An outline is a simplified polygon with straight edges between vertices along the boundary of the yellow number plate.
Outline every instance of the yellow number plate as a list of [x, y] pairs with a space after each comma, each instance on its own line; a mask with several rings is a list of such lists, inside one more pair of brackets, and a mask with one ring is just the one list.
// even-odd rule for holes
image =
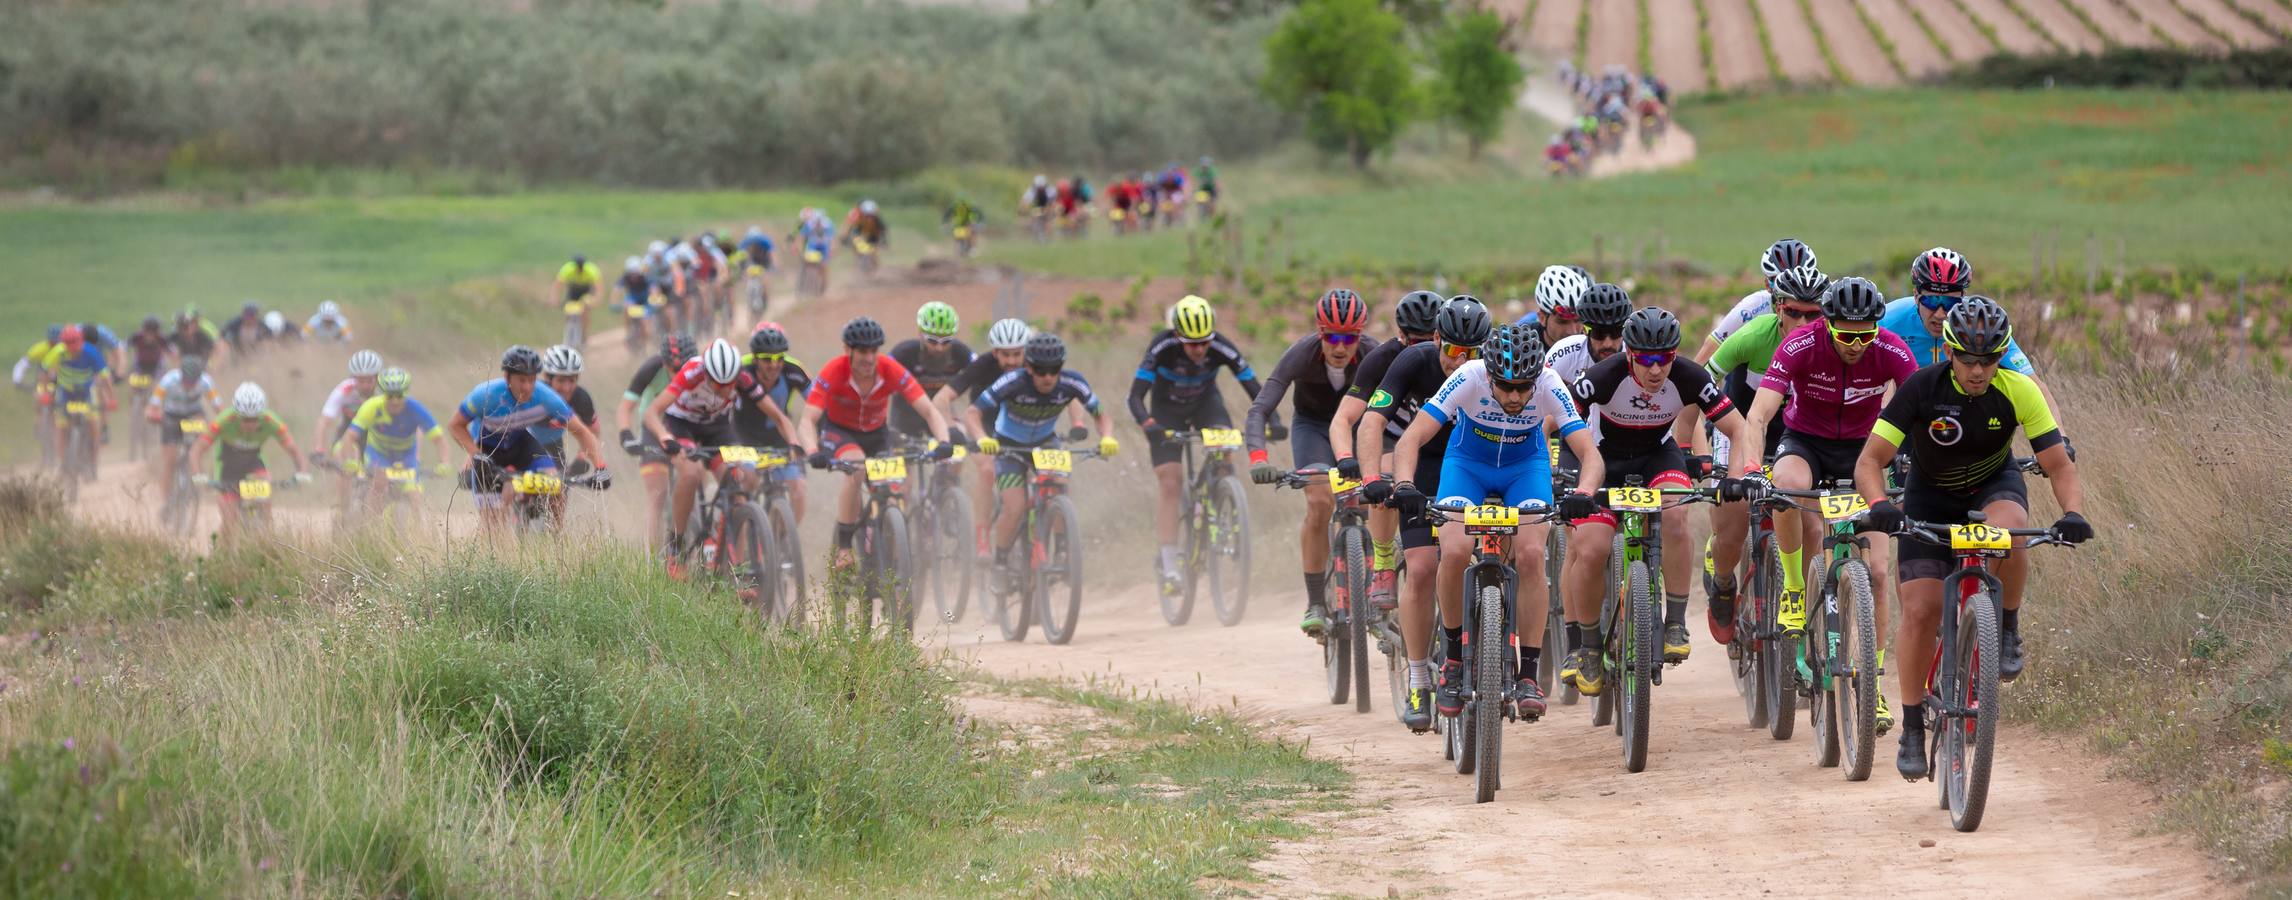
[[1474, 505], [1465, 509], [1465, 524], [1469, 527], [1516, 527], [1519, 523], [1519, 511], [1513, 507], [1502, 505]]
[[1067, 450], [1046, 448], [1032, 450], [1033, 464], [1038, 471], [1064, 474], [1072, 471], [1072, 456]]
[[871, 242], [863, 238], [855, 238], [854, 243], [854, 247], [857, 252], [864, 254], [873, 252], [874, 246]]
[[1951, 549], [1956, 550], [1987, 550], [1992, 551], [2011, 550], [2011, 536], [2004, 530], [1984, 524], [1966, 524], [1952, 527], [1950, 537]]
[[272, 486], [270, 482], [263, 480], [242, 480], [238, 486], [238, 495], [243, 500], [253, 500], [258, 501], [270, 499], [272, 493]]
[[154, 384], [153, 380], [150, 376], [139, 373], [129, 375], [128, 382], [131, 388], [138, 389], [145, 389], [149, 388]]
[[578, 315], [582, 313], [585, 307], [585, 303], [578, 301], [564, 303], [563, 311], [570, 315]]
[[182, 433], [188, 435], [197, 435], [204, 434], [208, 428], [204, 420], [196, 419], [184, 419], [179, 421], [179, 427]]
[[719, 447], [717, 451], [720, 459], [727, 463], [748, 463], [752, 464], [758, 462], [758, 453], [756, 449], [742, 446]]
[[1194, 195], [1195, 202], [1207, 202], [1210, 198], [1208, 191], [1198, 191]]
[[1118, 208], [1110, 211], [1110, 218], [1114, 221], [1122, 221], [1126, 218], [1126, 214], [1124, 210]]
[[631, 304], [625, 310], [625, 314], [628, 319], [640, 319], [645, 317], [646, 313], [646, 307], [642, 305]]
[[817, 250], [807, 249], [803, 254], [803, 259], [808, 263], [812, 263], [816, 264], [821, 262], [825, 259], [823, 253]]
[[956, 239], [961, 240], [970, 238], [972, 234], [972, 230], [968, 227], [959, 226], [954, 229], [953, 235]]
[[751, 265], [745, 268], [745, 275], [754, 278], [762, 278], [765, 272], [762, 266], [755, 265]]
[[1241, 446], [1243, 440], [1239, 430], [1228, 428], [1205, 428], [1200, 430], [1201, 439], [1206, 447], [1213, 449], [1229, 449]]
[[1868, 508], [1867, 501], [1858, 493], [1828, 493], [1819, 497], [1819, 507], [1822, 515], [1826, 521], [1835, 522], [1849, 519], [1862, 513]]
[[1361, 486], [1361, 482], [1345, 478], [1333, 469], [1329, 473], [1329, 482], [1330, 490], [1335, 494], [1340, 494], [1357, 489]]
[[403, 466], [391, 466], [384, 471], [386, 480], [393, 483], [406, 484], [414, 483], [418, 476], [417, 470]]
[[1608, 489], [1610, 509], [1621, 511], [1653, 513], [1661, 511], [1661, 495], [1659, 491], [1649, 488], [1622, 487]]
[[892, 481], [904, 480], [908, 474], [905, 457], [893, 457], [891, 458], [869, 458], [864, 461], [866, 479], [871, 482]]
[[538, 472], [529, 472], [518, 475], [512, 485], [516, 493], [527, 495], [553, 496], [562, 492], [562, 481], [554, 475]]
[[89, 403], [81, 401], [68, 401], [65, 407], [67, 414], [73, 416], [89, 416], [92, 412], [92, 407]]

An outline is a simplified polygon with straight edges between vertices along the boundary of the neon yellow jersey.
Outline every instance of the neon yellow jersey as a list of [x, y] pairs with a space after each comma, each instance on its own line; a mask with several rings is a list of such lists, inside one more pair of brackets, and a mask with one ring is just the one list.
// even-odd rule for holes
[[557, 275], [558, 280], [567, 284], [588, 287], [594, 287], [601, 282], [601, 272], [594, 263], [588, 263], [578, 267], [568, 261], [560, 269]]
[[25, 358], [31, 361], [36, 365], [45, 365], [49, 352], [60, 345], [43, 339], [32, 345], [25, 353]]
[[417, 439], [425, 434], [434, 437], [443, 436], [442, 428], [428, 410], [420, 402], [409, 397], [403, 410], [394, 417], [387, 409], [387, 397], [378, 394], [363, 403], [352, 420], [350, 427], [362, 433], [368, 446], [376, 451], [388, 454], [398, 454], [414, 448]]

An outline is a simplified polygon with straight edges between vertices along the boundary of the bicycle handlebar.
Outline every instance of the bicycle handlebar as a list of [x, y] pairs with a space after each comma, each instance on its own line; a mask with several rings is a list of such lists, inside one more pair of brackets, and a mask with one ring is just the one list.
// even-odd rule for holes
[[[1948, 548], [1950, 531], [1963, 523], [1935, 523], [1916, 520], [1906, 520], [1901, 531], [1895, 532], [1895, 536], [1917, 540], [1928, 544]], [[2050, 545], [2072, 547], [2077, 545], [2062, 540], [2056, 530], [2050, 527], [2038, 528], [2009, 528], [1997, 529], [2010, 536], [2032, 538], [2025, 546], [2032, 547]]]

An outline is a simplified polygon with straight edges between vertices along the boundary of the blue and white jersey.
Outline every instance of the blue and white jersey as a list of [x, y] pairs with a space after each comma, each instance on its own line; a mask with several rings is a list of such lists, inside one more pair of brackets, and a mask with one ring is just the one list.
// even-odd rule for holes
[[[1939, 336], [1929, 333], [1921, 317], [1917, 297], [1904, 297], [1888, 302], [1880, 327], [1900, 337], [1909, 348], [1917, 364], [1921, 367], [1949, 361], [1948, 349]], [[2010, 338], [2001, 366], [2034, 379], [2035, 373], [2027, 354]]]
[[514, 399], [504, 379], [497, 378], [478, 385], [458, 407], [460, 414], [469, 420], [469, 433], [480, 442], [494, 442], [513, 432], [531, 428], [561, 428], [576, 417], [575, 411], [562, 397], [546, 385], [536, 383], [530, 397], [522, 403]]
[[1449, 459], [1467, 459], [1497, 467], [1549, 462], [1544, 426], [1547, 419], [1558, 423], [1558, 434], [1563, 438], [1586, 428], [1568, 389], [1557, 374], [1547, 368], [1541, 371], [1529, 401], [1517, 415], [1507, 415], [1492, 393], [1484, 361], [1472, 360], [1457, 368], [1420, 412], [1443, 424], [1453, 424], [1447, 453]]
[[1072, 401], [1080, 400], [1093, 415], [1099, 414], [1101, 403], [1083, 376], [1071, 369], [1063, 371], [1049, 393], [1037, 391], [1032, 374], [1023, 368], [1006, 372], [974, 400], [973, 406], [984, 413], [995, 413], [992, 427], [999, 440], [1021, 445], [1041, 445], [1051, 442], [1058, 432], [1059, 417]]

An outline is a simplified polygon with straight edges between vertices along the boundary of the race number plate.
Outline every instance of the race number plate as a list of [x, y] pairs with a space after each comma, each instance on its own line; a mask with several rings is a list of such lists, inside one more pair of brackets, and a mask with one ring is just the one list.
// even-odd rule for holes
[[1837, 522], [1855, 517], [1868, 509], [1867, 501], [1858, 493], [1826, 493], [1819, 497], [1819, 508], [1824, 519], [1829, 522]]
[[759, 278], [763, 277], [765, 270], [760, 265], [750, 265], [746, 267], [744, 274], [749, 277], [754, 278]]
[[563, 485], [560, 479], [551, 474], [539, 472], [529, 472], [518, 475], [513, 482], [513, 488], [516, 493], [527, 495], [552, 496], [562, 492]]
[[2006, 531], [1989, 525], [1977, 523], [1953, 526], [1950, 533], [1951, 549], [1957, 551], [2008, 551], [2011, 547], [2011, 537]]
[[965, 240], [970, 238], [973, 232], [969, 227], [959, 226], [954, 229], [953, 236], [958, 240]]
[[578, 301], [564, 303], [563, 310], [567, 315], [578, 315], [582, 313], [585, 307], [585, 303]]
[[1464, 520], [1468, 528], [1504, 528], [1517, 527], [1520, 519], [1518, 508], [1504, 505], [1473, 505], [1466, 508]]
[[130, 387], [138, 390], [151, 388], [154, 382], [152, 378], [148, 375], [137, 373], [129, 375], [128, 382]]
[[207, 424], [204, 420], [196, 419], [181, 419], [178, 426], [184, 435], [201, 435], [207, 431]]
[[270, 499], [272, 492], [272, 485], [269, 481], [249, 479], [241, 481], [238, 486], [239, 497], [243, 500], [261, 501]]
[[790, 458], [784, 453], [762, 448], [751, 448], [755, 455], [755, 463], [762, 468], [779, 468], [789, 464]]
[[84, 417], [92, 414], [92, 407], [89, 403], [81, 401], [68, 401], [65, 407], [67, 415], [78, 417]]
[[410, 484], [416, 481], [417, 473], [414, 468], [402, 466], [393, 466], [385, 469], [385, 477], [388, 482], [400, 484]]
[[1332, 469], [1329, 473], [1329, 487], [1333, 494], [1343, 494], [1361, 488], [1362, 482], [1345, 478]]
[[1118, 222], [1125, 220], [1126, 214], [1124, 210], [1117, 208], [1109, 211], [1109, 216], [1111, 220]]
[[1206, 191], [1197, 191], [1194, 195], [1194, 200], [1198, 203], [1205, 203], [1209, 201], [1211, 195]]
[[1661, 511], [1661, 493], [1655, 489], [1636, 487], [1623, 487], [1608, 489], [1609, 507], [1616, 511], [1656, 513]]
[[824, 255], [820, 250], [808, 249], [803, 253], [803, 259], [808, 263], [821, 263], [824, 259]]
[[638, 304], [631, 304], [625, 308], [625, 316], [630, 319], [643, 319], [647, 314], [646, 306]]
[[874, 246], [871, 241], [861, 238], [854, 238], [853, 245], [857, 253], [865, 254], [873, 252]]
[[1065, 474], [1072, 471], [1072, 458], [1068, 450], [1043, 448], [1032, 450], [1033, 463], [1036, 469], [1041, 472]]
[[727, 446], [716, 449], [720, 459], [727, 463], [742, 463], [753, 464], [758, 462], [758, 451], [753, 448], [742, 446]]
[[891, 458], [869, 458], [864, 461], [866, 479], [871, 482], [902, 481], [908, 476], [905, 457], [893, 457]]
[[1203, 428], [1200, 432], [1201, 440], [1208, 449], [1229, 449], [1241, 446], [1243, 440], [1239, 430], [1228, 428]]

